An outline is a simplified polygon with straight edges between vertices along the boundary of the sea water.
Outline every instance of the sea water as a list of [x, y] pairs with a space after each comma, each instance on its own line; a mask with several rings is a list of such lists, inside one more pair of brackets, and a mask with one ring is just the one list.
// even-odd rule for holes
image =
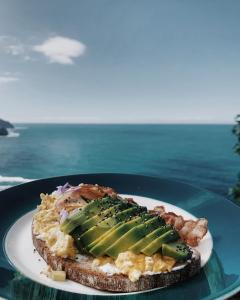
[[84, 173], [111, 172], [141, 174], [160, 177], [171, 178], [187, 182], [226, 195], [229, 187], [233, 185], [240, 170], [240, 157], [233, 153], [232, 149], [236, 141], [231, 132], [232, 125], [91, 125], [39, 124], [18, 124], [17, 134], [10, 138], [0, 137], [0, 189], [33, 179], [70, 174]]

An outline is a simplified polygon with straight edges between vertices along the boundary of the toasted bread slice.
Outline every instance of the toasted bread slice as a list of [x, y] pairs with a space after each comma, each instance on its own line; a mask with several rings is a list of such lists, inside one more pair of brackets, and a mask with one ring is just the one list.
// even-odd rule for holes
[[76, 260], [54, 256], [50, 251], [45, 242], [37, 238], [38, 237], [32, 233], [33, 243], [38, 252], [50, 267], [54, 270], [65, 270], [67, 278], [74, 281], [87, 286], [101, 290], [104, 290], [112, 292], [134, 292], [163, 287], [171, 285], [188, 279], [196, 274], [200, 271], [200, 256], [198, 252], [194, 250], [194, 254], [190, 260], [181, 268], [175, 269], [170, 272], [158, 273], [150, 275], [143, 275], [135, 282], [130, 281], [126, 275], [120, 274], [115, 274], [111, 275], [97, 270], [92, 266], [93, 257], [87, 256], [80, 262]]

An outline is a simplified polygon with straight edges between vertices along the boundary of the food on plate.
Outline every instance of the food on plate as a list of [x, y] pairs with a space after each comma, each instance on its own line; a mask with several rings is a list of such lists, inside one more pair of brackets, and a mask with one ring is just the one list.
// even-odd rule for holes
[[196, 221], [192, 220], [184, 220], [182, 216], [179, 216], [172, 212], [165, 212], [165, 208], [162, 206], [158, 206], [149, 212], [156, 214], [160, 216], [165, 220], [167, 224], [171, 224], [178, 232], [182, 240], [186, 242], [188, 245], [193, 246], [193, 247], [198, 245], [199, 241], [204, 237], [207, 232], [208, 228], [207, 227], [208, 222], [205, 218], [201, 218]]
[[66, 279], [66, 272], [64, 271], [52, 270], [52, 269], [49, 265], [47, 268], [42, 271], [41, 270], [41, 274], [43, 274], [55, 281], [65, 281]]
[[172, 212], [166, 212], [163, 206], [156, 207], [151, 210], [139, 205], [132, 199], [119, 196], [112, 188], [89, 184], [80, 184], [76, 187], [68, 184], [59, 187], [49, 195], [44, 193], [40, 195], [42, 201], [33, 217], [32, 230], [33, 243], [39, 253], [47, 263], [51, 269], [49, 277], [53, 279], [62, 281], [66, 278], [97, 289], [119, 292], [131, 292], [166, 286], [185, 280], [199, 272], [201, 264], [200, 254], [195, 248], [207, 232], [207, 219], [186, 220]]

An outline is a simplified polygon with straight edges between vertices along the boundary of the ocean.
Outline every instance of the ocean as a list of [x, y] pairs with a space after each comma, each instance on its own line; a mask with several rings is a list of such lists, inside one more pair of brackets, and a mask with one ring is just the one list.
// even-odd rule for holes
[[9, 137], [0, 137], [0, 189], [2, 189], [34, 179], [69, 174], [85, 173], [108, 172], [141, 174], [175, 179], [208, 189], [226, 196], [229, 189], [234, 183], [240, 170], [240, 158], [234, 153], [232, 149], [236, 141], [231, 131], [232, 125], [109, 125], [23, 124], [16, 124], [17, 132]]

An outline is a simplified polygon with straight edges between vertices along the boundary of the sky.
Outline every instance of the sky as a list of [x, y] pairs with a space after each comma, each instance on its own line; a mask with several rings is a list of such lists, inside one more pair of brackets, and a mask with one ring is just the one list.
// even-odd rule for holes
[[200, 1], [196, 0], [149, 0], [70, 0], [44, 0], [38, 1], [0, 0], [0, 117], [15, 122], [98, 123], [232, 123], [235, 115], [240, 112], [240, 0], [206, 0]]

